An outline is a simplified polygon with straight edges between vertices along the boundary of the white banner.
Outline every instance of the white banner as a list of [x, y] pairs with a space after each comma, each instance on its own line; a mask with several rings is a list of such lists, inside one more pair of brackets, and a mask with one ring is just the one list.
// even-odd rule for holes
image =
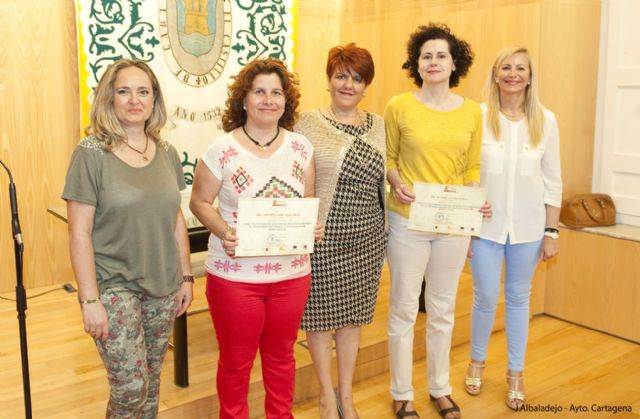
[[83, 129], [87, 125], [91, 93], [108, 65], [120, 58], [130, 58], [147, 62], [158, 77], [164, 94], [169, 120], [162, 136], [174, 145], [180, 154], [187, 184], [191, 185], [196, 162], [213, 139], [222, 134], [220, 126], [220, 115], [224, 105], [229, 77], [238, 73], [242, 66], [255, 58], [269, 56], [283, 60], [292, 68], [294, 56], [294, 32], [296, 0], [76, 0], [79, 55], [81, 105]]

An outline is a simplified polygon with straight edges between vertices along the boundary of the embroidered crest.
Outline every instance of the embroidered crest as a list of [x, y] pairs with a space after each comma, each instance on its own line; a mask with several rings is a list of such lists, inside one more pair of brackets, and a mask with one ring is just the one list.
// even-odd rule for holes
[[162, 0], [160, 4], [159, 25], [161, 42], [167, 64], [176, 78], [182, 83], [195, 87], [201, 87], [209, 85], [219, 78], [229, 57], [231, 42], [231, 0]]

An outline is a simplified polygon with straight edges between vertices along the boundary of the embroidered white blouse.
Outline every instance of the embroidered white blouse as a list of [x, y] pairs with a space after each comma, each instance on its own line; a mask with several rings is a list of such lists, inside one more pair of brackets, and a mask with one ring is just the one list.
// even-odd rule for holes
[[[216, 139], [201, 158], [215, 177], [223, 182], [218, 197], [219, 210], [222, 217], [231, 227], [236, 224], [238, 199], [242, 197], [276, 197], [280, 198], [303, 197], [305, 189], [304, 174], [313, 158], [313, 146], [303, 135], [285, 130], [285, 139], [278, 149], [267, 159], [259, 158], [239, 144], [232, 134], [228, 133]], [[212, 274], [231, 281], [255, 283], [264, 283], [275, 282], [302, 277], [310, 272], [309, 254], [290, 256], [242, 257], [232, 258], [226, 255], [219, 238], [210, 234], [205, 270]]]
[[526, 119], [514, 122], [500, 114], [501, 138], [496, 140], [487, 125], [487, 105], [482, 103], [483, 125], [481, 168], [481, 185], [487, 190], [487, 199], [492, 203], [493, 217], [484, 220], [480, 237], [489, 240], [504, 244], [509, 236], [511, 245], [539, 240], [543, 237], [546, 218], [545, 204], [560, 208], [562, 197], [562, 188], [558, 126], [554, 114], [548, 110], [544, 110], [544, 129], [542, 141], [536, 148], [530, 144]]

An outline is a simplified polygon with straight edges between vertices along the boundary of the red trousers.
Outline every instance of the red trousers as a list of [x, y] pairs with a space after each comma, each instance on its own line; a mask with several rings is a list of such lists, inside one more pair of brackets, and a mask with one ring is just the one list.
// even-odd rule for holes
[[295, 372], [295, 363], [293, 352], [299, 326], [308, 295], [310, 284], [310, 274], [300, 278], [272, 283], [261, 284], [234, 282], [208, 274], [206, 293], [210, 311], [218, 341], [219, 355], [217, 374], [217, 388], [220, 405], [220, 419], [245, 419], [249, 417], [247, 398], [249, 387], [250, 373], [258, 348], [261, 356], [263, 380], [265, 388], [265, 414], [268, 419], [276, 419], [293, 418], [291, 411], [293, 403]]

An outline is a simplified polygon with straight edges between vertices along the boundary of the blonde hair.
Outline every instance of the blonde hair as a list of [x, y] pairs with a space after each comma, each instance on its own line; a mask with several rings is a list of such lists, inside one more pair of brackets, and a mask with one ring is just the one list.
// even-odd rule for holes
[[528, 61], [530, 72], [530, 82], [525, 89], [524, 108], [525, 116], [527, 120], [530, 142], [535, 148], [541, 143], [543, 135], [544, 125], [544, 108], [538, 99], [537, 73], [528, 50], [523, 47], [513, 46], [509, 46], [499, 52], [494, 62], [484, 88], [483, 96], [483, 100], [486, 104], [488, 109], [487, 116], [487, 124], [495, 139], [499, 139], [501, 130], [499, 114], [500, 110], [500, 90], [496, 78], [499, 68], [506, 59], [516, 54], [521, 53], [525, 55]]
[[103, 148], [110, 151], [124, 139], [126, 139], [126, 134], [117, 117], [113, 106], [114, 84], [120, 71], [126, 68], [135, 67], [146, 73], [151, 82], [154, 97], [153, 108], [150, 116], [145, 123], [145, 133], [156, 142], [160, 139], [160, 131], [165, 125], [167, 118], [166, 109], [159, 83], [155, 75], [148, 65], [141, 61], [126, 59], [120, 59], [109, 66], [102, 76], [93, 94], [92, 104], [89, 116], [90, 122], [85, 131], [87, 135], [94, 135], [103, 144]]

